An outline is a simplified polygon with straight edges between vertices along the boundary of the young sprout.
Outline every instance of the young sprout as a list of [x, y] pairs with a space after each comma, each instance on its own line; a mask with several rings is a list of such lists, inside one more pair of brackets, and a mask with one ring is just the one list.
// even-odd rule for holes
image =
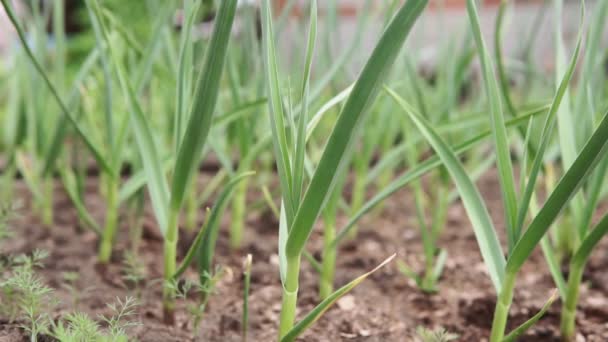
[[[434, 209], [431, 222], [427, 225], [427, 212], [426, 208], [430, 205], [421, 181], [417, 180], [412, 182], [414, 201], [417, 221], [422, 240], [425, 263], [424, 272], [422, 276], [412, 271], [402, 262], [399, 265], [400, 270], [407, 276], [412, 277], [415, 281], [418, 287], [427, 292], [435, 292], [437, 283], [442, 272], [446, 257], [446, 250], [440, 250], [437, 246], [437, 241], [440, 229], [442, 229], [446, 216], [445, 212], [448, 202], [448, 195], [442, 193], [441, 189], [445, 187], [443, 180], [440, 179], [437, 183], [438, 195], [433, 201], [432, 205]], [[406, 151], [406, 158], [409, 165], [416, 165], [419, 158], [417, 146], [413, 145]], [[411, 130], [409, 125], [405, 125], [404, 132], [405, 136], [411, 136]]]
[[[588, 137], [590, 129], [583, 135], [581, 128], [592, 127], [589, 119], [576, 120], [572, 112], [570, 91], [564, 93], [563, 105], [559, 109], [557, 115], [557, 130], [559, 141], [561, 161], [563, 169], [567, 169], [571, 166], [580, 150], [582, 144], [581, 137]], [[566, 53], [563, 39], [562, 18], [562, 14], [563, 0], [553, 0], [555, 11], [555, 37], [556, 51], [555, 86], [559, 87], [559, 80], [561, 76], [567, 68]], [[559, 243], [558, 248], [558, 252], [565, 257], [572, 255], [577, 243], [588, 227], [579, 227], [578, 232], [575, 226], [577, 225], [565, 223], [556, 226], [558, 239]], [[568, 211], [569, 216], [567, 218], [577, 222], [581, 222], [585, 204], [583, 191], [576, 194], [569, 204]], [[593, 115], [582, 115], [582, 118], [589, 118], [593, 119]], [[584, 7], [584, 0], [582, 4]]]
[[217, 283], [230, 274], [230, 269], [226, 269], [219, 266], [212, 272], [208, 272], [202, 275], [205, 279], [205, 282], [194, 282], [188, 279], [183, 282], [176, 279], [171, 280], [167, 285], [171, 290], [172, 295], [174, 299], [181, 299], [186, 300], [193, 294], [197, 299], [193, 302], [186, 302], [186, 310], [191, 319], [193, 327], [194, 335], [198, 336], [200, 324], [201, 323], [209, 300], [216, 289]]
[[70, 313], [53, 325], [51, 335], [59, 341], [67, 342], [90, 341], [103, 341], [103, 335], [97, 322], [90, 318], [87, 314], [79, 312]]
[[133, 327], [142, 325], [139, 321], [135, 320], [137, 313], [136, 309], [139, 305], [138, 301], [132, 297], [125, 297], [124, 300], [117, 297], [115, 303], [107, 304], [108, 308], [112, 311], [112, 316], [102, 316], [103, 321], [107, 324], [110, 337], [115, 340], [123, 340], [127, 333], [127, 330]]
[[[41, 210], [43, 223], [50, 226], [53, 220], [53, 172], [68, 128], [73, 126], [103, 171], [115, 176], [108, 160], [97, 143], [90, 138], [89, 133], [79, 122], [79, 118], [75, 113], [80, 95], [80, 89], [84, 78], [88, 75], [99, 56], [97, 51], [91, 52], [77, 73], [69, 93], [66, 88], [65, 33], [62, 25], [56, 24], [52, 27], [56, 38], [55, 53], [54, 74], [50, 75], [45, 71], [42, 61], [46, 56], [42, 53], [49, 50], [44, 46], [44, 19], [39, 6], [33, 6], [34, 14], [32, 33], [35, 45], [28, 43], [25, 30], [20, 24], [12, 8], [7, 1], [3, 0], [2, 5], [17, 33], [25, 54], [34, 69], [19, 67], [13, 78], [18, 81], [15, 86], [33, 90], [40, 94], [32, 100], [25, 98], [26, 94], [20, 91], [15, 91], [17, 99], [11, 111], [11, 120], [16, 131], [10, 142], [13, 150], [9, 159], [11, 166], [20, 170], [33, 195], [37, 207]], [[55, 111], [46, 109], [47, 104], [44, 89], [49, 89], [53, 101], [59, 105], [60, 116], [56, 118]], [[63, 22], [63, 10], [62, 1], [55, 1], [53, 8], [54, 23]]]
[[[545, 1], [518, 51], [504, 51], [502, 42], [510, 1], [502, 0], [495, 20], [493, 56], [486, 47], [475, 0], [467, 0], [468, 27], [462, 38], [446, 34], [428, 80], [417, 67], [423, 62], [416, 51], [399, 52], [429, 0], [386, 1], [380, 21], [384, 32], [354, 83], [348, 65], [364, 40], [369, 20], [375, 15], [373, 0], [364, 0], [352, 41], [338, 51], [333, 43], [340, 39], [339, 0], [324, 1], [324, 25], [318, 25], [318, 0], [304, 2], [311, 15], [290, 19], [298, 0], [284, 0], [281, 15], [272, 17], [273, 0], [263, 0], [260, 7], [239, 6], [240, 0], [164, 0], [133, 5], [139, 8], [147, 7], [153, 20], [136, 15], [143, 28], [124, 21], [108, 1], [86, 0], [93, 49], [72, 69], [71, 43], [65, 31], [65, 0], [33, 1], [29, 20], [20, 23], [9, 0], [0, 0], [19, 37], [20, 47], [11, 50], [5, 71], [6, 104], [0, 111], [4, 134], [0, 147], [4, 153], [0, 183], [7, 200], [18, 175], [30, 191], [34, 210], [46, 226], [54, 224], [54, 187], [59, 181], [78, 215], [79, 225], [95, 232], [99, 238], [98, 261], [102, 266], [110, 262], [116, 242], [129, 247], [120, 266], [122, 279], [141, 298], [148, 274], [138, 251], [144, 227], [143, 218], [148, 198], [163, 244], [162, 305], [165, 323], [173, 324], [176, 300], [181, 299], [197, 336], [211, 296], [230, 269], [215, 266], [214, 256], [225, 208], [230, 205], [229, 244], [233, 250], [242, 248], [247, 219], [267, 202], [278, 222], [278, 256], [282, 295], [278, 341], [294, 341], [338, 300], [394, 258], [394, 254], [374, 269], [335, 289], [335, 276], [340, 244], [348, 237], [355, 243], [359, 220], [399, 190], [411, 185], [411, 206], [421, 238], [424, 265], [418, 270], [398, 259], [396, 267], [426, 293], [436, 291], [447, 255], [439, 243], [450, 204], [461, 199], [497, 297], [489, 342], [515, 341], [540, 320], [560, 297], [560, 328], [563, 341], [575, 340], [577, 311], [586, 264], [608, 230], [608, 213], [594, 219], [607, 193], [605, 176], [608, 171], [608, 121], [605, 74], [597, 71], [608, 59], [601, 46], [608, 12], [608, 1], [598, 1], [585, 37], [582, 18], [571, 59], [567, 59], [562, 23], [564, 0]], [[118, 300], [110, 317], [93, 318], [78, 312], [52, 318], [57, 309], [52, 290], [36, 272], [47, 253], [37, 250], [30, 254], [3, 257], [0, 261], [0, 308], [11, 322], [20, 324], [32, 342], [44, 336], [62, 341], [129, 341], [128, 328], [138, 325], [135, 299]], [[539, 244], [556, 287], [540, 310], [509, 333], [506, 328], [520, 270]], [[554, 8], [555, 79], [548, 82], [533, 61], [533, 47], [549, 3]], [[476, 183], [477, 177], [496, 164], [506, 241], [503, 247]], [[309, 312], [296, 318], [302, 255], [317, 273], [320, 303]], [[248, 253], [243, 265], [242, 341], [250, 335], [250, 302], [252, 258]], [[280, 69], [278, 43], [289, 26], [309, 29], [304, 39], [290, 39], [290, 71]], [[77, 289], [80, 280], [75, 272], [63, 272], [61, 286], [72, 295], [74, 307], [89, 288]], [[417, 328], [415, 339], [425, 341], [450, 341], [459, 338], [440, 327], [434, 330]], [[475, 58], [479, 59], [480, 80], [485, 96], [464, 96], [462, 91], [470, 82]], [[88, 203], [90, 159], [94, 162], [102, 213]], [[307, 251], [308, 241], [319, 218], [323, 221], [320, 260]], [[209, 155], [218, 159], [217, 172], [199, 189], [198, 170]], [[0, 242], [11, 236], [6, 223], [11, 210], [0, 205]], [[192, 234], [189, 248], [181, 252], [178, 248], [182, 223]], [[550, 85], [551, 103], [532, 103], [536, 93], [548, 94], [543, 82]], [[264, 198], [249, 204], [251, 186], [261, 187]], [[575, 89], [572, 82], [584, 41], [585, 51]], [[128, 241], [118, 241], [118, 228], [129, 225]], [[261, 168], [261, 179], [249, 180], [253, 166]], [[493, 152], [478, 147], [491, 138]], [[193, 264], [198, 278], [184, 277]], [[346, 224], [339, 226], [341, 214], [348, 215]], [[172, 26], [174, 18], [181, 18], [179, 29]], [[522, 63], [511, 63], [510, 58], [517, 54]], [[128, 211], [128, 220], [120, 221], [122, 211]], [[243, 25], [233, 25], [238, 14]], [[215, 205], [204, 208], [212, 197]], [[428, 156], [428, 144], [436, 154]]]
[[[219, 92], [219, 86], [236, 9], [237, 0], [222, 1], [215, 19], [214, 30], [209, 43], [205, 50], [205, 58], [191, 99], [190, 112], [184, 123], [183, 136], [177, 137], [178, 147], [170, 183], [167, 183], [165, 169], [161, 163], [161, 156], [152, 132], [151, 123], [145, 115], [137, 97], [133, 84], [115, 47], [110, 42], [110, 31], [102, 18], [102, 9], [97, 0], [88, 0], [87, 4], [99, 22], [104, 40], [109, 47], [108, 52], [130, 111], [130, 123], [134, 132], [137, 149], [142, 159], [145, 176], [155, 216], [164, 239], [164, 278], [163, 305], [165, 322], [171, 325], [174, 321], [174, 298], [170, 283], [181, 275], [197, 254], [199, 258], [199, 272], [201, 283], [207, 281], [204, 276], [205, 272], [209, 272], [219, 223], [219, 218], [235, 185], [250, 174], [235, 176], [225, 187], [208, 218], [209, 225], [201, 227], [181, 266], [177, 267], [178, 222], [187, 192], [197, 169], [199, 160], [213, 121], [213, 116]], [[183, 113], [174, 113], [179, 117]]]
[[[244, 27], [244, 34], [239, 44], [235, 44], [229, 55], [227, 70], [231, 103], [237, 108], [239, 112], [249, 114], [227, 124], [226, 131], [226, 138], [233, 147], [238, 152], [239, 160], [236, 170], [236, 174], [250, 170], [258, 152], [254, 147], [258, 141], [259, 135], [255, 130], [263, 121], [255, 119], [262, 115], [267, 101], [263, 96], [263, 80], [261, 53], [261, 43], [258, 36], [259, 14], [259, 5], [252, 3], [243, 3], [239, 11], [240, 18]], [[230, 244], [234, 250], [242, 247], [245, 226], [247, 214], [247, 195], [249, 188], [249, 180], [243, 180], [236, 189], [231, 205]]]
[[433, 330], [420, 326], [416, 328], [416, 333], [420, 339], [424, 342], [448, 342], [457, 340], [460, 337], [456, 334], [448, 332], [445, 328], [441, 327]]
[[[600, 123], [553, 191], [549, 195], [545, 203], [525, 229], [521, 228], [522, 220], [511, 221], [516, 226], [507, 226], [507, 234], [518, 238], [512, 241], [513, 246], [505, 261], [496, 233], [481, 196], [452, 150], [427, 121], [411, 106], [391, 89], [388, 91], [406, 112], [441, 158], [456, 184], [470, 219], [483, 257], [498, 295], [490, 341], [495, 342], [502, 341], [504, 337], [508, 313], [512, 300], [516, 277], [523, 264], [562, 210], [585, 182], [592, 171], [605, 154], [608, 141], [608, 112], [602, 119]], [[528, 211], [530, 195], [535, 184], [538, 172], [555, 123], [556, 114], [573, 73], [576, 64], [582, 38], [582, 29], [578, 37], [576, 50], [564, 77], [561, 82], [545, 121], [540, 144], [516, 215], [516, 219]], [[467, 5], [472, 26], [482, 64], [486, 89], [491, 104], [493, 123], [493, 130], [504, 131], [505, 127], [500, 121], [501, 107], [498, 98], [499, 94], [489, 58], [481, 35], [475, 2], [470, 0]], [[506, 134], [494, 134], [494, 139], [497, 146], [504, 146], [506, 142]], [[499, 164], [499, 168], [506, 168], [500, 173], [508, 178], [507, 166]]]
[[50, 314], [57, 304], [56, 300], [53, 295], [53, 289], [47, 286], [42, 278], [36, 273], [36, 269], [42, 266], [42, 261], [48, 254], [39, 250], [35, 250], [32, 255], [18, 255], [12, 261], [7, 274], [0, 279], [0, 290], [3, 295], [2, 300], [7, 307], [3, 309], [10, 315], [11, 319], [19, 318], [23, 323], [22, 328], [29, 333], [31, 342], [37, 341], [40, 334], [47, 332], [52, 321]]
[[144, 262], [135, 252], [131, 251], [126, 251], [122, 265], [122, 279], [125, 284], [125, 286], [135, 291], [135, 298], [141, 299], [142, 294], [142, 285], [146, 279], [147, 275], [146, 266]]
[[83, 297], [90, 289], [85, 289], [81, 291], [78, 286], [78, 282], [80, 277], [80, 273], [73, 271], [69, 271], [67, 272], [62, 272], [61, 276], [65, 282], [61, 284], [61, 287], [65, 289], [69, 292], [71, 298], [72, 304], [71, 302], [73, 308], [77, 308], [80, 302]]
[[[597, 170], [591, 175], [584, 189], [575, 195], [562, 222], [555, 226], [557, 239], [553, 245], [546, 236], [541, 241], [541, 246], [562, 300], [561, 325], [562, 339], [566, 341], [574, 340], [576, 308], [583, 271], [592, 251], [608, 230], [606, 215], [594, 226], [592, 222], [592, 217], [597, 208], [608, 164], [608, 159], [604, 158], [598, 162]], [[563, 96], [563, 105], [558, 109], [557, 120], [562, 166], [566, 169], [572, 165], [576, 159], [576, 154], [580, 153], [581, 137], [588, 137], [599, 119], [592, 100], [583, 99], [593, 93], [583, 85], [589, 82], [590, 72], [597, 60], [597, 46], [608, 11], [608, 3], [602, 3], [591, 20], [586, 52], [583, 60], [582, 75], [576, 100], [577, 113], [586, 113], [579, 118], [580, 125], [574, 125], [569, 93], [566, 89]], [[561, 1], [555, 1], [556, 49], [556, 75], [557, 85], [561, 88], [559, 77], [567, 68], [564, 53], [561, 22], [563, 5]], [[549, 164], [545, 166], [545, 185], [548, 193], [554, 188], [554, 166]], [[528, 186], [524, 203], [529, 203], [535, 216], [538, 212], [538, 205], [532, 196], [533, 188]], [[570, 264], [567, 280], [562, 273], [559, 263], [565, 260]], [[529, 177], [536, 177], [540, 165], [534, 165]], [[529, 155], [534, 156], [532, 146], [526, 145]], [[505, 7], [503, 4], [500, 9], [500, 18]], [[520, 220], [524, 219], [523, 212]]]
[[[354, 86], [342, 110], [324, 149], [320, 160], [304, 192], [304, 167], [305, 155], [307, 103], [308, 85], [317, 20], [316, 1], [312, 1], [309, 40], [302, 87], [303, 108], [295, 123], [293, 112], [290, 117], [284, 113], [278, 72], [272, 17], [269, 0], [264, 0], [262, 13], [263, 21], [264, 45], [272, 137], [282, 196], [281, 214], [279, 229], [279, 259], [281, 279], [283, 286], [283, 295], [279, 331], [279, 338], [284, 341], [292, 341], [321, 315], [328, 306], [366, 277], [362, 276], [329, 296], [301, 322], [294, 326], [299, 284], [300, 263], [304, 248], [316, 220], [331, 194], [338, 175], [342, 173], [352, 151], [353, 139], [359, 126], [373, 102], [386, 75], [390, 69], [414, 23], [427, 4], [427, 0], [409, 0], [402, 6], [386, 29]], [[292, 140], [287, 138], [287, 131], [293, 132]]]
[[141, 325], [141, 323], [132, 319], [137, 315], [135, 311], [137, 303], [132, 297], [126, 297], [124, 301], [117, 297], [117, 303], [108, 304], [109, 309], [114, 313], [109, 317], [103, 316], [99, 317], [107, 324], [107, 328], [102, 328], [98, 322], [85, 313], [79, 312], [69, 313], [52, 323], [49, 333], [49, 335], [60, 341], [65, 342], [100, 341], [127, 342], [131, 340], [127, 333], [130, 328]]
[[[48, 136], [48, 141], [42, 145], [46, 147], [41, 165], [32, 168], [27, 158], [22, 154], [16, 153], [16, 162], [20, 167], [27, 181], [34, 189], [34, 197], [52, 201], [50, 190], [45, 192], [38, 191], [37, 180], [51, 177], [60, 154], [61, 147], [67, 135], [67, 127], [73, 126], [95, 159], [101, 171], [100, 189], [106, 204], [106, 214], [103, 226], [95, 221], [85, 205], [81, 186], [82, 182], [70, 168], [58, 168], [66, 191], [76, 208], [80, 218], [86, 225], [100, 235], [100, 239], [98, 260], [102, 264], [109, 263], [118, 226], [118, 217], [121, 200], [119, 194], [121, 183], [120, 174], [124, 160], [124, 151], [127, 138], [128, 115], [118, 116], [113, 112], [112, 101], [112, 91], [107, 89], [111, 81], [108, 74], [104, 73], [106, 88], [104, 94], [104, 110], [105, 118], [101, 133], [91, 116], [74, 115], [85, 78], [100, 59], [105, 72], [109, 62], [105, 53], [100, 53], [105, 47], [99, 19], [91, 15], [92, 22], [98, 45], [87, 57], [77, 73], [72, 90], [65, 103], [61, 96], [61, 82], [57, 85], [53, 82], [27, 43], [24, 32], [7, 2], [1, 1], [16, 29], [24, 49], [35, 69], [44, 81], [44, 85], [49, 89], [63, 114], [52, 131], [42, 136]], [[87, 101], [94, 101], [90, 97], [83, 96], [85, 111]], [[143, 80], [136, 84], [139, 91], [143, 86]], [[148, 64], [145, 60], [141, 68]], [[148, 55], [150, 61], [153, 55]]]

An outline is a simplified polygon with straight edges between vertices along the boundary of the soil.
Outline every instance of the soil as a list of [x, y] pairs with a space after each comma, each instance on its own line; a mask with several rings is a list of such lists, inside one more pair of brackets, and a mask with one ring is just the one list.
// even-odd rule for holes
[[[436, 294], [427, 294], [422, 292], [391, 263], [371, 276], [330, 310], [301, 337], [300, 341], [416, 341], [416, 328], [421, 325], [430, 328], [442, 327], [460, 336], [459, 341], [487, 341], [495, 302], [495, 294], [488, 275], [482, 262], [470, 224], [460, 203], [456, 202], [449, 208], [447, 225], [439, 244], [448, 251], [449, 257]], [[242, 262], [247, 253], [251, 253], [253, 257], [250, 309], [249, 341], [275, 341], [281, 297], [276, 250], [278, 225], [269, 213], [253, 213], [247, 219], [244, 245], [239, 251], [231, 251], [228, 244], [229, 211], [225, 216], [216, 252], [216, 262], [230, 271], [219, 283], [209, 303], [197, 337], [193, 333], [185, 301], [179, 301], [175, 326], [167, 326], [162, 323], [160, 279], [162, 275], [162, 245], [151, 210], [146, 208], [144, 234], [138, 252], [145, 262], [148, 281], [140, 286], [141, 298], [138, 312], [141, 325], [129, 332], [140, 341], [241, 341], [242, 289]], [[128, 248], [128, 219], [121, 219], [121, 235], [118, 239], [112, 263], [105, 270], [96, 266], [97, 237], [79, 227], [76, 212], [58, 184], [55, 193], [55, 223], [53, 227], [44, 227], [32, 212], [25, 185], [18, 181], [16, 191], [22, 204], [18, 217], [11, 223], [16, 237], [3, 247], [3, 253], [29, 253], [35, 249], [43, 249], [51, 253], [40, 273], [62, 302], [53, 314], [57, 317], [67, 312], [82, 311], [94, 317], [109, 313], [106, 304], [138, 292], [133, 287], [125, 285], [121, 263]], [[387, 200], [382, 212], [368, 215], [359, 225], [360, 232], [357, 239], [343, 243], [339, 253], [335, 285], [341, 285], [372, 268], [394, 253], [414, 269], [421, 270], [423, 266], [422, 247], [408, 190], [404, 190]], [[608, 341], [608, 253], [605, 240], [593, 255], [585, 275], [577, 319], [578, 341]], [[537, 249], [519, 275], [509, 324], [511, 328], [521, 323], [538, 311], [555, 288], [541, 253]], [[552, 306], [546, 316], [519, 341], [558, 341], [560, 301]], [[302, 266], [299, 305], [299, 315], [306, 313], [317, 303], [317, 274], [305, 260]], [[495, 172], [490, 172], [478, 182], [483, 195], [489, 202], [489, 209], [498, 229], [502, 231], [502, 208]], [[87, 204], [97, 219], [102, 223], [104, 209], [97, 193], [96, 178], [91, 176], [87, 188]], [[19, 324], [0, 318], [0, 341], [28, 341], [25, 335], [19, 328]], [[318, 257], [322, 241], [319, 222], [307, 248]], [[75, 285], [79, 290], [77, 294], [64, 287], [63, 272], [77, 272], [79, 277]], [[194, 235], [183, 231], [180, 242], [181, 256], [185, 252]], [[253, 202], [261, 198], [261, 194], [252, 190], [248, 199]], [[202, 174], [200, 182], [204, 183], [208, 176]], [[345, 223], [345, 217], [340, 217], [339, 222]]]

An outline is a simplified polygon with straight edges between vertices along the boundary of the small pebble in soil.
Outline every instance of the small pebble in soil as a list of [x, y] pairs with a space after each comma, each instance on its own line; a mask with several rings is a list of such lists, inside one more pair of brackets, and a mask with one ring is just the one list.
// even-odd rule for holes
[[356, 303], [355, 297], [351, 295], [345, 295], [344, 297], [340, 298], [337, 302], [338, 307], [342, 310], [345, 311], [350, 311], [356, 308], [357, 304]]
[[272, 265], [277, 266], [279, 265], [279, 256], [276, 254], [272, 254], [269, 259], [269, 263]]

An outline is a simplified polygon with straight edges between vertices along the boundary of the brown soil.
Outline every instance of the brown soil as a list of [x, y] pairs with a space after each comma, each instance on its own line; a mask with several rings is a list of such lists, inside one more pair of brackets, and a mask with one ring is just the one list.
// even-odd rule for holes
[[[462, 206], [458, 202], [449, 209], [447, 226], [439, 244], [450, 253], [437, 294], [425, 294], [418, 290], [413, 282], [401, 274], [394, 263], [388, 265], [360, 285], [344, 300], [325, 314], [312, 328], [301, 337], [302, 341], [415, 341], [416, 326], [442, 327], [460, 335], [460, 341], [487, 341], [495, 300], [495, 294], [480, 256], [475, 239]], [[276, 252], [277, 226], [270, 215], [253, 214], [248, 217], [244, 247], [233, 253], [228, 247], [228, 212], [223, 223], [215, 261], [233, 271], [219, 285], [209, 304], [198, 336], [194, 338], [183, 300], [179, 303], [176, 325], [169, 327], [162, 323], [160, 300], [161, 296], [159, 280], [162, 274], [162, 245], [154, 223], [153, 215], [147, 210], [144, 236], [139, 252], [145, 262], [149, 280], [143, 286], [139, 318], [143, 325], [133, 329], [132, 335], [141, 341], [241, 341], [242, 289], [241, 264], [246, 253], [253, 254], [253, 264], [250, 303], [250, 341], [275, 341], [281, 294]], [[122, 219], [121, 238], [117, 243], [113, 263], [102, 273], [96, 265], [96, 236], [90, 232], [82, 232], [77, 224], [76, 213], [59, 187], [55, 197], [55, 225], [50, 228], [43, 227], [29, 209], [28, 196], [23, 195], [23, 206], [12, 226], [17, 236], [3, 249], [3, 253], [27, 253], [37, 248], [51, 252], [45, 268], [40, 273], [62, 301], [55, 314], [59, 316], [68, 311], [84, 311], [95, 317], [100, 314], [109, 314], [105, 303], [113, 303], [116, 297], [134, 296], [135, 290], [124, 285], [121, 264], [122, 256], [128, 247], [128, 223]], [[422, 249], [408, 191], [402, 191], [388, 200], [381, 215], [372, 214], [362, 221], [358, 239], [343, 244], [338, 257], [336, 285], [341, 285], [375, 266], [393, 253], [417, 270], [423, 268]], [[608, 264], [607, 243], [594, 252], [585, 277], [577, 321], [580, 337], [587, 341], [608, 341], [608, 274], [603, 272]], [[516, 293], [509, 322], [511, 327], [519, 324], [539, 310], [551, 293], [554, 286], [541, 253], [537, 250], [519, 275]], [[558, 341], [559, 301], [549, 312], [521, 341]], [[303, 261], [299, 305], [300, 315], [309, 311], [317, 302], [317, 274], [307, 263]], [[482, 178], [479, 184], [497, 226], [502, 229], [499, 219], [502, 213], [496, 175], [491, 173]], [[0, 341], [27, 341], [17, 324], [0, 318]], [[62, 286], [62, 272], [77, 272], [80, 276], [76, 284], [82, 292], [80, 300], [75, 303], [73, 294]], [[98, 220], [102, 221], [104, 208], [96, 194], [95, 179], [91, 177], [87, 202]], [[321, 245], [321, 229], [316, 229], [309, 244], [309, 250], [318, 255]], [[192, 235], [182, 232], [181, 254], [185, 252]], [[16, 194], [27, 194], [26, 186], [18, 183]], [[252, 193], [249, 198], [254, 201], [260, 198], [258, 193]]]

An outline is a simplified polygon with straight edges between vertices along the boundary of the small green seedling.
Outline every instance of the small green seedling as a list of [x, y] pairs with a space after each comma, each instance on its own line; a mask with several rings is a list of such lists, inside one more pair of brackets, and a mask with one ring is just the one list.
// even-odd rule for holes
[[[279, 340], [284, 341], [292, 341], [315, 321], [331, 305], [340, 297], [368, 276], [371, 272], [346, 285], [330, 295], [299, 323], [294, 326], [299, 284], [300, 263], [303, 252], [315, 222], [334, 187], [337, 176], [342, 172], [352, 150], [353, 138], [362, 119], [373, 102], [386, 75], [397, 56], [410, 30], [428, 2], [424, 0], [409, 0], [397, 13], [389, 24], [353, 88], [332, 131], [317, 167], [313, 173], [306, 191], [304, 189], [307, 113], [308, 82], [312, 61], [317, 18], [316, 1], [311, 2], [310, 30], [304, 69], [304, 75], [301, 90], [303, 106], [298, 116], [285, 114], [281, 94], [271, 10], [269, 0], [264, 0], [262, 8], [265, 60], [269, 97], [269, 103], [272, 138], [282, 196], [279, 230], [279, 259], [281, 279], [283, 286], [283, 297], [279, 331]], [[287, 131], [293, 132], [291, 140], [287, 138]]]
[[[152, 132], [151, 123], [145, 115], [134, 90], [133, 84], [116, 49], [110, 43], [110, 31], [101, 18], [102, 9], [97, 0], [88, 0], [87, 4], [98, 21], [105, 41], [110, 47], [108, 52], [130, 111], [130, 123], [133, 130], [138, 151], [142, 159], [145, 176], [155, 215], [164, 239], [164, 310], [165, 322], [171, 325], [174, 321], [174, 298], [170, 284], [185, 271], [186, 267], [193, 261], [195, 254], [199, 256], [199, 273], [202, 287], [207, 280], [204, 276], [212, 270], [211, 264], [219, 223], [219, 219], [233, 188], [249, 174], [235, 176], [226, 186], [209, 215], [208, 224], [201, 228], [180, 267], [176, 266], [179, 219], [189, 185], [194, 177], [206, 139], [212, 125], [229, 38], [236, 10], [237, 0], [222, 1], [216, 16], [213, 35], [205, 51], [205, 59], [192, 95], [189, 116], [184, 118], [184, 112], [176, 112], [177, 120], [183, 120], [183, 136], [176, 137], [178, 148], [172, 173], [170, 186], [166, 179], [165, 169], [161, 162], [161, 156]], [[182, 73], [190, 69], [180, 68]]]
[[53, 322], [49, 332], [49, 335], [63, 342], [79, 342], [88, 341], [111, 342], [127, 342], [132, 340], [128, 334], [128, 330], [133, 327], [141, 325], [141, 323], [135, 320], [137, 303], [132, 297], [127, 297], [123, 300], [117, 297], [117, 302], [112, 304], [108, 304], [109, 309], [113, 312], [113, 316], [100, 316], [108, 328], [102, 328], [98, 322], [85, 313], [79, 312], [69, 313], [59, 319], [56, 323]]
[[40, 335], [48, 332], [52, 321], [50, 313], [57, 305], [57, 301], [53, 295], [53, 289], [47, 286], [42, 279], [36, 273], [36, 269], [42, 267], [42, 262], [49, 255], [45, 252], [36, 250], [30, 255], [19, 255], [13, 258], [11, 264], [2, 276], [0, 280], [0, 287], [2, 295], [4, 310], [12, 319], [18, 319], [22, 321], [22, 327], [30, 336], [30, 341], [37, 342]]
[[[514, 237], [507, 259], [505, 259], [494, 228], [482, 198], [452, 150], [425, 119], [411, 106], [392, 90], [387, 90], [403, 108], [441, 158], [456, 184], [472, 224], [483, 257], [498, 295], [490, 342], [500, 342], [504, 338], [508, 312], [511, 305], [516, 276], [524, 263], [562, 210], [588, 178], [590, 173], [605, 154], [608, 141], [608, 112], [604, 117], [572, 164], [548, 198], [543, 206], [524, 231], [522, 225], [524, 220], [518, 219], [528, 211], [530, 198], [542, 160], [544, 151], [549, 142], [557, 111], [572, 75], [576, 64], [582, 38], [582, 29], [577, 40], [577, 47], [566, 74], [562, 80], [546, 119], [541, 140], [541, 144], [534, 161], [525, 191], [519, 204], [515, 203], [516, 210], [512, 212], [513, 208], [508, 203], [513, 184], [508, 179], [514, 177], [509, 167], [510, 160], [502, 164], [498, 163], [499, 173], [503, 179], [505, 210], [506, 215], [512, 215], [512, 219], [507, 219], [507, 235]], [[476, 6], [474, 1], [468, 1], [468, 11], [481, 60], [487, 94], [491, 104], [491, 116], [493, 124], [494, 140], [500, 156], [500, 149], [508, 154], [507, 142], [504, 121], [502, 115], [498, 88], [491, 66], [491, 62], [481, 35]], [[506, 155], [503, 161], [511, 157]]]
[[420, 326], [416, 328], [416, 333], [422, 342], [448, 342], [457, 340], [459, 337], [459, 335], [452, 333], [448, 332], [445, 328], [441, 327], [433, 330]]

